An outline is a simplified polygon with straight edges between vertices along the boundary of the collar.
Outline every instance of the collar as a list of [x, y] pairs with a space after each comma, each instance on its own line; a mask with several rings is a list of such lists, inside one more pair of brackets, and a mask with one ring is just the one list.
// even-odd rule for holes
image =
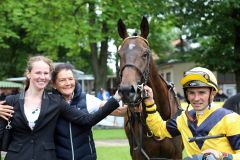
[[208, 117], [218, 108], [215, 106], [211, 106], [211, 108], [209, 108], [209, 106], [203, 111], [196, 112], [196, 118], [198, 122], [198, 124], [200, 124]]
[[205, 109], [206, 110], [200, 111], [196, 111], [196, 115], [199, 116], [206, 114], [207, 114], [210, 109], [208, 105]]

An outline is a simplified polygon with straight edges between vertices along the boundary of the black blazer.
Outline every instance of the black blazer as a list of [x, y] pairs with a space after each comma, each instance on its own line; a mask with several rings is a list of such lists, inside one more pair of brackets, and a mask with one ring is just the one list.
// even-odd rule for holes
[[[97, 112], [93, 114], [89, 114], [82, 112], [74, 107], [70, 107], [60, 96], [44, 92], [42, 99], [41, 109], [39, 117], [33, 130], [29, 128], [27, 119], [24, 113], [24, 93], [8, 96], [6, 99], [6, 104], [13, 106], [15, 112], [11, 122], [13, 127], [12, 130], [13, 135], [12, 140], [9, 146], [7, 154], [5, 159], [10, 160], [57, 160], [55, 152], [54, 135], [55, 128], [57, 120], [60, 114], [67, 120], [71, 121], [81, 126], [83, 125], [91, 127], [100, 121], [108, 115], [115, 109], [120, 105], [113, 97]], [[3, 130], [6, 124], [6, 120], [0, 119], [0, 141], [2, 137]]]

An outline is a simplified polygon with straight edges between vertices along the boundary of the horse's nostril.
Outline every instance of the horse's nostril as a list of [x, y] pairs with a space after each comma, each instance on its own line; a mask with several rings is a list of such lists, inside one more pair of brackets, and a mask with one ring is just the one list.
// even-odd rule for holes
[[131, 86], [131, 88], [130, 93], [135, 94], [136, 92], [133, 86]]
[[119, 90], [118, 91], [120, 95], [125, 96], [129, 96], [136, 93], [136, 92], [133, 86], [120, 86]]
[[119, 90], [118, 89], [118, 93], [122, 98], [123, 95], [121, 91]]

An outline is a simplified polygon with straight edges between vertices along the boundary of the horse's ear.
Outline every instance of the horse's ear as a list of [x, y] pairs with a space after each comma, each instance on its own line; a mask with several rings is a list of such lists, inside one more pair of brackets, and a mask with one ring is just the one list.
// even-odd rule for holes
[[122, 39], [126, 39], [124, 38], [128, 37], [128, 35], [125, 24], [123, 23], [122, 19], [119, 19], [118, 22], [118, 31], [119, 35]]
[[141, 31], [141, 35], [143, 38], [147, 39], [149, 32], [149, 24], [147, 18], [143, 16], [140, 27]]

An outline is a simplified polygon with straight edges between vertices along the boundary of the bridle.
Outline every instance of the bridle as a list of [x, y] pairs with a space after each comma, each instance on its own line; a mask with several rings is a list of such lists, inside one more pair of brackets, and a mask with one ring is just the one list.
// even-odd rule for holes
[[[128, 114], [127, 112], [128, 117], [128, 121], [125, 125], [129, 124], [130, 135], [132, 140], [130, 143], [132, 147], [132, 152], [131, 150], [132, 154], [134, 150], [137, 150], [139, 158], [142, 154], [143, 155], [145, 159], [151, 160], [155, 159], [156, 160], [160, 160], [164, 159], [166, 160], [166, 158], [150, 158], [146, 152], [143, 148], [143, 138], [144, 132], [143, 134], [144, 128], [147, 132], [147, 137], [154, 137], [155, 140], [157, 140], [150, 131], [147, 126], [145, 121], [143, 117], [144, 117], [141, 111], [137, 112], [133, 111], [131, 106], [140, 106], [144, 105], [142, 102], [146, 95], [143, 86], [147, 84], [149, 76], [150, 62], [150, 60], [151, 52], [149, 48], [147, 50], [147, 64], [144, 70], [142, 72], [136, 65], [129, 63], [125, 64], [120, 70], [119, 73], [120, 83], [122, 79], [122, 73], [125, 68], [130, 67], [135, 69], [141, 76], [141, 80], [140, 84], [138, 84], [138, 92], [135, 94], [141, 93], [140, 98], [138, 98], [135, 102], [127, 103], [128, 107]], [[121, 46], [122, 46], [127, 39], [132, 39], [139, 38], [143, 40], [149, 47], [149, 45], [148, 41], [144, 38], [139, 36], [132, 36], [124, 39]], [[139, 139], [138, 139], [134, 130], [134, 125], [136, 121], [137, 121], [139, 129]]]
[[[150, 60], [151, 52], [149, 48], [148, 48], [146, 52], [147, 52], [146, 56], [147, 60], [147, 64], [144, 70], [142, 72], [140, 68], [135, 65], [130, 63], [125, 64], [122, 68], [121, 67], [119, 73], [120, 83], [122, 79], [122, 73], [124, 69], [128, 67], [130, 68], [134, 68], [141, 76], [141, 81], [139, 85], [138, 83], [138, 91], [142, 92], [141, 93], [140, 99], [139, 97], [135, 102], [128, 103], [130, 104], [127, 105], [137, 105], [141, 103], [144, 98], [143, 96], [144, 94], [143, 95], [144, 89], [143, 91], [143, 86], [147, 84], [149, 74]], [[121, 47], [124, 44], [127, 39], [134, 39], [139, 38], [143, 40], [144, 40], [145, 43], [149, 46], [149, 45], [148, 41], [144, 38], [139, 36], [132, 36], [125, 38], [123, 41]]]

